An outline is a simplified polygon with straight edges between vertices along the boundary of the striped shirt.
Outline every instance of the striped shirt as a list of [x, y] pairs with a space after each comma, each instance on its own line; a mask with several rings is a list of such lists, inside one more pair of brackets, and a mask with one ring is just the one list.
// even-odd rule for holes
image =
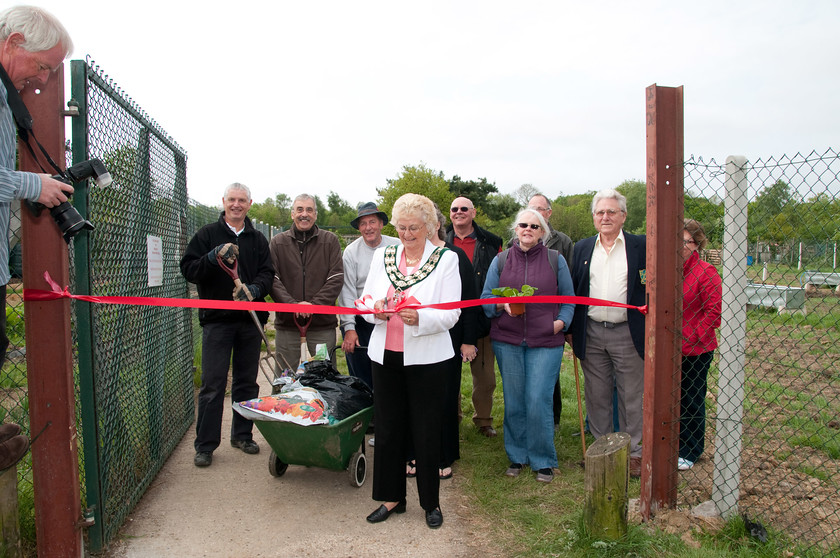
[[27, 199], [36, 201], [40, 195], [41, 189], [41, 179], [36, 173], [16, 171], [16, 154], [17, 146], [16, 127], [12, 113], [7, 103], [7, 92], [4, 84], [0, 81], [0, 285], [6, 285], [10, 279], [9, 262], [9, 246], [10, 202], [15, 199]]

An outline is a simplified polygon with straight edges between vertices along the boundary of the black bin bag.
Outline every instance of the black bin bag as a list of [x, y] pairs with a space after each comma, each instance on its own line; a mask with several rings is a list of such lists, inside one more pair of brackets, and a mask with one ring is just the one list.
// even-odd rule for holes
[[320, 360], [304, 363], [304, 373], [296, 379], [304, 386], [317, 389], [323, 399], [327, 402], [331, 415], [338, 420], [342, 420], [356, 413], [373, 405], [373, 393], [366, 383], [356, 377], [341, 375], [332, 365], [329, 361]]

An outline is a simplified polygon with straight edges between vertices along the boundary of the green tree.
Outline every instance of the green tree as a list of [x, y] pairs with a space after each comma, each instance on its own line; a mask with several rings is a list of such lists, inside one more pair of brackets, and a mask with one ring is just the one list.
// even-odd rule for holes
[[591, 211], [591, 202], [595, 192], [565, 196], [561, 196], [552, 202], [552, 214], [549, 222], [553, 228], [566, 234], [575, 242], [584, 238], [592, 236], [596, 233], [593, 222]]
[[758, 239], [780, 242], [784, 241], [791, 230], [791, 224], [794, 219], [793, 215], [796, 211], [797, 201], [794, 197], [788, 184], [780, 179], [772, 185], [764, 188], [758, 195], [754, 201], [748, 205], [748, 238], [752, 243]]
[[290, 215], [292, 200], [286, 193], [278, 193], [274, 199], [268, 198], [262, 203], [254, 202], [249, 211], [249, 218], [264, 222], [276, 227], [282, 227], [285, 231], [291, 224], [291, 215]]
[[647, 211], [646, 186], [646, 182], [635, 180], [625, 180], [615, 189], [627, 198], [627, 216], [623, 229], [632, 234], [645, 234], [646, 230], [646, 215]]
[[[387, 180], [388, 185], [377, 189], [377, 193], [380, 199], [378, 205], [380, 209], [390, 215], [394, 204], [399, 197], [407, 193], [413, 193], [422, 194], [438, 204], [445, 215], [451, 203], [455, 197], [449, 189], [449, 182], [445, 180], [443, 173], [427, 168], [423, 162], [416, 166], [405, 165], [401, 173], [396, 178]], [[389, 222], [387, 234], [395, 235], [393, 227]]]
[[449, 182], [449, 188], [454, 197], [465, 197], [471, 200], [475, 207], [487, 208], [488, 198], [493, 194], [498, 193], [498, 190], [494, 183], [488, 183], [486, 178], [480, 178], [476, 181], [464, 181], [456, 174]]

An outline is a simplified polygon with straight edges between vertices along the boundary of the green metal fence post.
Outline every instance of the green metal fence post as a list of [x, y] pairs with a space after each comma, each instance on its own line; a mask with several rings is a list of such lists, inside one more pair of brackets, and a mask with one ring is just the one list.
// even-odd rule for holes
[[[98, 423], [96, 409], [96, 395], [94, 375], [93, 340], [93, 323], [91, 302], [75, 301], [78, 352], [77, 356], [81, 412], [86, 504], [87, 508], [93, 512], [94, 523], [88, 531], [89, 550], [96, 552], [103, 548], [103, 525], [99, 463]], [[87, 97], [88, 93], [87, 66], [82, 60], [72, 60], [71, 65], [71, 98], [78, 104], [79, 114], [72, 121], [71, 134], [73, 164], [88, 160], [87, 130], [88, 124]], [[75, 293], [87, 295], [91, 294], [90, 273], [90, 241], [88, 233], [75, 237], [74, 243]], [[82, 216], [88, 217], [88, 192], [84, 185], [77, 184], [73, 203]]]

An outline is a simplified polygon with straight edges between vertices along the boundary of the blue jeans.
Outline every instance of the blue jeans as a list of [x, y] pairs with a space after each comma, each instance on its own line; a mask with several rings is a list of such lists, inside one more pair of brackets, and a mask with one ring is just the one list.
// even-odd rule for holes
[[527, 464], [534, 470], [556, 467], [558, 463], [554, 441], [553, 406], [553, 390], [558, 379], [563, 353], [563, 347], [543, 348], [532, 348], [522, 345], [518, 346], [493, 340], [492, 345], [501, 374], [505, 407], [504, 414], [504, 434], [505, 450], [511, 463]]

